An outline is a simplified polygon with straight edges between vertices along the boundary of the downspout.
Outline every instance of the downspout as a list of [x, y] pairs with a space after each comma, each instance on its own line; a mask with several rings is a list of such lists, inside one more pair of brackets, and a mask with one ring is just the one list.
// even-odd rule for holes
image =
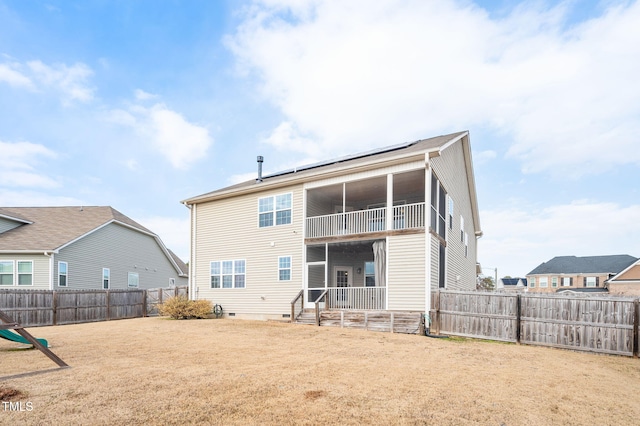
[[190, 244], [189, 263], [188, 292], [188, 296], [190, 300], [196, 300], [197, 296], [195, 290], [195, 277], [194, 273], [195, 269], [195, 245], [196, 227], [195, 223], [196, 215], [196, 204], [190, 205], [186, 203], [182, 203], [190, 210]]

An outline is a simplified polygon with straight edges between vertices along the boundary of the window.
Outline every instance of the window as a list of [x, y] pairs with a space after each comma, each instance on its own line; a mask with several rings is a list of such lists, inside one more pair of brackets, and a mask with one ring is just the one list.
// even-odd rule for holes
[[227, 261], [214, 261], [210, 262], [211, 283], [211, 288], [245, 288], [245, 284], [246, 264], [245, 260], [229, 260]]
[[436, 232], [444, 239], [446, 238], [446, 200], [447, 194], [443, 187], [436, 177], [432, 174], [431, 189], [431, 228]]
[[276, 225], [281, 225], [290, 224], [292, 220], [292, 193], [277, 195], [276, 196], [260, 198], [258, 201], [259, 219], [259, 227], [268, 227]]
[[17, 261], [18, 280], [17, 285], [33, 285], [33, 261]]
[[374, 287], [375, 285], [375, 263], [373, 262], [365, 262], [365, 286], [368, 287]]
[[448, 201], [449, 201], [448, 205], [449, 209], [448, 213], [449, 215], [448, 220], [449, 218], [449, 229], [453, 230], [453, 220], [454, 206], [454, 202], [452, 198], [450, 197], [448, 197]]
[[468, 257], [468, 235], [465, 231], [464, 236], [464, 253], [465, 257]]
[[102, 285], [103, 289], [109, 289], [110, 287], [110, 269], [108, 268], [103, 268], [102, 271]]
[[584, 277], [584, 286], [587, 287], [597, 287], [598, 285], [598, 277], [592, 277]]
[[464, 228], [464, 219], [461, 215], [460, 218], [460, 230], [461, 242], [464, 242], [464, 237], [465, 233]]
[[535, 288], [536, 284], [536, 279], [537, 278], [533, 277], [529, 280], [529, 287], [531, 288]]
[[540, 277], [539, 283], [539, 287], [544, 288], [548, 287], [548, 277]]
[[0, 261], [0, 285], [14, 285], [14, 261]]
[[58, 262], [58, 285], [62, 287], [66, 287], [67, 285], [67, 276], [68, 266], [67, 262]]
[[137, 288], [139, 287], [139, 274], [135, 272], [129, 272], [128, 275], [128, 287]]
[[175, 278], [169, 278], [169, 287], [175, 287]]
[[279, 257], [278, 262], [278, 276], [279, 281], [291, 281], [291, 256], [286, 256], [284, 257]]
[[572, 286], [572, 277], [563, 277], [562, 280], [562, 286]]
[[552, 287], [555, 288], [558, 286], [558, 278], [556, 277], [552, 277]]

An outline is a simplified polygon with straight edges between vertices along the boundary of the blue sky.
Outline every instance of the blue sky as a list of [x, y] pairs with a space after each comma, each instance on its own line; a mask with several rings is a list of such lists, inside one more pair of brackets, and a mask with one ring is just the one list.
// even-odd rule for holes
[[640, 150], [636, 141], [640, 128], [640, 3], [631, 1], [439, 1], [405, 0], [336, 2], [327, 0], [199, 1], [40, 1], [0, 0], [0, 206], [67, 205], [111, 205], [159, 234], [170, 248], [188, 259], [188, 211], [179, 201], [255, 176], [255, 156], [264, 155], [266, 173], [373, 148], [464, 130], [470, 130], [483, 236], [479, 242], [479, 260], [485, 268], [498, 268], [498, 275], [522, 276], [553, 256], [624, 254], [640, 256]]

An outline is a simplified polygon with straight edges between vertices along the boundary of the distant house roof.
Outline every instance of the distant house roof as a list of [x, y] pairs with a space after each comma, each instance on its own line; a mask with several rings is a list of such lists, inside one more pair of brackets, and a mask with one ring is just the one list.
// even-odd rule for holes
[[6, 207], [0, 208], [0, 217], [18, 222], [19, 226], [0, 233], [0, 252], [33, 252], [56, 251], [92, 232], [111, 223], [116, 223], [149, 235], [157, 240], [162, 249], [179, 270], [181, 274], [186, 275], [187, 271], [185, 264], [166, 248], [158, 236], [148, 229], [111, 207], [107, 206], [70, 206], [66, 207]]
[[501, 280], [504, 285], [507, 286], [517, 286], [520, 282], [525, 287], [527, 286], [527, 282], [526, 278], [502, 278]]
[[628, 255], [608, 255], [606, 256], [589, 256], [585, 257], [567, 256], [559, 256], [541, 264], [533, 270], [528, 275], [557, 274], [576, 274], [599, 273], [603, 274], [608, 273], [618, 273], [639, 259]]
[[383, 162], [391, 162], [414, 156], [418, 157], [427, 154], [437, 156], [443, 150], [455, 142], [462, 140], [465, 154], [465, 166], [467, 170], [467, 183], [470, 190], [470, 194], [474, 223], [477, 234], [481, 236], [477, 199], [470, 148], [468, 139], [469, 131], [459, 132], [386, 147], [295, 168], [263, 176], [261, 180], [254, 179], [219, 189], [183, 200], [182, 204], [189, 205], [221, 199], [239, 194], [256, 192], [296, 183], [309, 181], [315, 176], [348, 170], [372, 168], [372, 165]]

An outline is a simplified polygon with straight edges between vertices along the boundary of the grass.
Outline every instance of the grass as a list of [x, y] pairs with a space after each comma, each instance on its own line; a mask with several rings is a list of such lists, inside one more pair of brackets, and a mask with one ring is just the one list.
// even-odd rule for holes
[[[520, 345], [489, 345], [471, 340], [461, 343], [447, 339], [431, 339], [421, 336], [359, 331], [346, 329], [224, 319], [175, 321], [158, 318], [137, 319], [30, 329], [33, 335], [48, 339], [52, 350], [73, 368], [2, 381], [0, 388], [19, 391], [19, 402], [32, 402], [32, 412], [0, 411], [0, 424], [99, 424], [120, 425], [165, 424], [285, 425], [292, 424], [391, 424], [484, 425], [640, 424], [640, 359], [607, 356]], [[17, 345], [2, 341], [0, 345], [0, 376], [52, 369], [55, 365], [39, 351], [10, 351]]]

